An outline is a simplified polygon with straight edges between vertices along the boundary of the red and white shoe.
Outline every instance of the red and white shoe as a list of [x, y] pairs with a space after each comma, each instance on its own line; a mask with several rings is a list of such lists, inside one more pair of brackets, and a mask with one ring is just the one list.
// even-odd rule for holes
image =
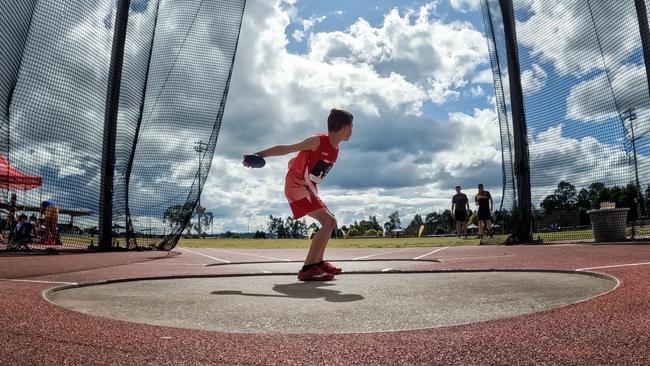
[[325, 272], [318, 266], [311, 266], [308, 270], [304, 271], [299, 271], [298, 276], [299, 281], [329, 281], [334, 279], [334, 275], [330, 273]]
[[342, 273], [342, 269], [333, 265], [329, 262], [324, 262], [319, 265], [320, 269], [321, 269], [325, 272], [335, 275]]

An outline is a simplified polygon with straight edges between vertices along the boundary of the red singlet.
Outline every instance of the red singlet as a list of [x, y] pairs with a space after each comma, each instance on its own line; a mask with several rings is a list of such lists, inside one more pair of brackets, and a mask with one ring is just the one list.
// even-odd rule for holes
[[318, 148], [314, 151], [308, 150], [299, 152], [297, 156], [290, 160], [285, 182], [285, 194], [291, 207], [294, 218], [295, 220], [315, 210], [327, 206], [319, 199], [317, 185], [322, 182], [336, 161], [338, 154], [338, 149], [332, 146], [327, 134], [318, 134], [320, 142]]

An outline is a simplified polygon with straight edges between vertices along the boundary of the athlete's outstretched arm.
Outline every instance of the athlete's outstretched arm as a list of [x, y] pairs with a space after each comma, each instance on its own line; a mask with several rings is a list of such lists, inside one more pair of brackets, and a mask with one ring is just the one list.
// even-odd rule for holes
[[318, 136], [312, 136], [300, 142], [292, 145], [277, 145], [261, 151], [257, 152], [256, 154], [262, 157], [276, 156], [280, 156], [285, 155], [296, 152], [308, 150], [315, 151], [318, 147], [320, 143], [320, 140]]

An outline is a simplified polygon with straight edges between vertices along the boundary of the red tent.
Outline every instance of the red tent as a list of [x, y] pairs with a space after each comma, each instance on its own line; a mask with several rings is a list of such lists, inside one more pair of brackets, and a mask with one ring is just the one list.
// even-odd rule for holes
[[42, 185], [42, 177], [30, 176], [16, 170], [3, 155], [0, 154], [0, 189], [6, 189], [29, 190], [38, 187]]

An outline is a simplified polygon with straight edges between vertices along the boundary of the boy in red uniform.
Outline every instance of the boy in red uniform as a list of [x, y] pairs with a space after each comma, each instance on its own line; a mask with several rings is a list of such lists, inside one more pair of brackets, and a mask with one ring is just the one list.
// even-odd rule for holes
[[[336, 161], [338, 156], [340, 142], [349, 140], [352, 133], [353, 123], [353, 116], [350, 112], [339, 109], [331, 109], [328, 118], [328, 134], [321, 133], [307, 138], [301, 142], [291, 145], [277, 145], [254, 154], [263, 158], [271, 156], [280, 156], [298, 152], [296, 156], [290, 160], [285, 181], [285, 192], [295, 220], [307, 215], [321, 223], [321, 228], [313, 238], [304, 265], [298, 274], [298, 279], [302, 281], [326, 281], [334, 279], [334, 275], [339, 274], [342, 270], [323, 260], [325, 249], [332, 232], [337, 226], [335, 218], [318, 195], [318, 186], [324, 179]], [[250, 166], [244, 161], [245, 166]]]

